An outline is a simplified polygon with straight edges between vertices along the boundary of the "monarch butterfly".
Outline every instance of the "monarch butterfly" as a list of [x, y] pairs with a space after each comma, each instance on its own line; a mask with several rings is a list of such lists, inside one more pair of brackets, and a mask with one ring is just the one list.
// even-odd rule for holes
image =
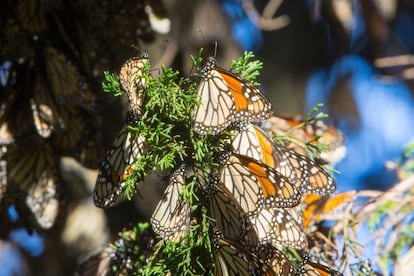
[[215, 233], [216, 236], [213, 242], [214, 249], [215, 269], [214, 275], [264, 275], [268, 276], [273, 275], [278, 276], [293, 275], [294, 268], [284, 254], [275, 248], [268, 245], [260, 246], [253, 253], [236, 242], [223, 238], [222, 234], [217, 229]]
[[349, 191], [343, 193], [337, 194], [330, 197], [321, 197], [317, 195], [307, 195], [304, 200], [305, 208], [303, 211], [303, 216], [304, 226], [308, 226], [312, 221], [319, 221], [323, 215], [328, 213], [340, 207], [340, 206], [353, 199], [356, 192], [354, 191]]
[[32, 91], [33, 87], [27, 87], [33, 83], [29, 84], [18, 80], [17, 76], [23, 78], [25, 77], [23, 72], [21, 75], [17, 75], [16, 70], [26, 71], [26, 68], [19, 68], [24, 65], [12, 65], [10, 75], [16, 75], [16, 78], [10, 76], [5, 88], [4, 102], [2, 104], [0, 122], [1, 126], [0, 137], [0, 143], [5, 144], [18, 143], [26, 141], [36, 132], [34, 121], [30, 119], [33, 115], [28, 98], [27, 91]]
[[66, 104], [64, 105], [58, 105], [50, 92], [53, 87], [44, 80], [43, 76], [35, 75], [35, 85], [34, 94], [30, 99], [30, 104], [34, 120], [34, 124], [38, 134], [44, 138], [51, 138], [53, 144], [60, 153], [70, 155], [79, 150], [83, 141], [91, 138], [92, 128], [92, 123], [86, 118], [90, 117], [86, 110], [76, 106]]
[[58, 214], [59, 206], [59, 193], [60, 181], [57, 172], [57, 168], [55, 167], [58, 162], [50, 146], [46, 144], [35, 144], [30, 150], [15, 146], [9, 146], [4, 156], [5, 164], [7, 168], [7, 191], [17, 202], [17, 207], [22, 199], [25, 205], [29, 208], [39, 226], [45, 229], [52, 227]]
[[99, 166], [98, 160], [102, 159], [103, 152], [104, 153], [102, 148], [99, 144], [99, 137], [93, 136], [93, 134], [89, 134], [89, 139], [83, 139], [81, 144], [78, 150], [74, 153], [74, 157], [84, 166], [88, 168], [95, 169], [97, 169]]
[[89, 88], [87, 83], [83, 76], [79, 72], [77, 68], [60, 52], [56, 49], [51, 47], [46, 47], [43, 52], [43, 56], [45, 63], [45, 71], [47, 78], [47, 89], [50, 90], [51, 95], [60, 103], [62, 103], [67, 106], [72, 105], [81, 107], [87, 110], [93, 110], [96, 105], [96, 100], [95, 96]]
[[341, 273], [330, 268], [324, 265], [320, 264], [310, 261], [310, 257], [306, 254], [303, 258], [303, 260], [299, 267], [299, 275], [304, 276], [339, 276], [343, 275]]
[[[145, 146], [145, 138], [141, 135], [129, 132], [126, 124], [118, 134], [111, 148], [107, 153], [105, 158], [101, 165], [93, 194], [95, 205], [102, 208], [106, 208], [114, 204], [119, 196], [125, 188], [125, 183], [126, 177], [131, 169], [131, 165], [143, 154]], [[127, 96], [128, 100], [128, 113], [127, 124], [133, 123], [137, 120], [137, 116], [141, 115], [143, 99], [145, 93], [146, 85], [142, 70], [148, 61], [148, 57], [145, 53], [141, 58], [133, 58], [126, 61], [121, 68], [120, 73], [120, 80], [122, 88]]]
[[143, 73], [143, 70], [147, 65], [149, 61], [149, 57], [148, 54], [144, 53], [139, 58], [135, 57], [128, 60], [122, 65], [120, 72], [120, 80], [121, 86], [126, 95], [128, 99], [128, 113], [127, 124], [131, 124], [135, 123], [138, 117], [142, 111], [142, 105], [143, 103], [146, 84], [146, 80]]
[[243, 211], [249, 215], [259, 209], [265, 207], [292, 207], [298, 205], [301, 199], [301, 191], [287, 180], [285, 177], [272, 168], [249, 157], [229, 152], [224, 152], [220, 159], [221, 168], [219, 172], [220, 180], [230, 192], [235, 199], [240, 205]]
[[256, 232], [255, 232], [252, 224], [248, 217], [242, 210], [225, 186], [220, 183], [215, 183], [210, 186], [208, 193], [211, 216], [215, 221], [215, 227], [222, 233], [225, 238], [238, 242], [243, 246], [250, 249], [258, 247], [259, 241]]
[[215, 270], [214, 275], [218, 276], [243, 275], [275, 275], [274, 271], [270, 267], [265, 264], [255, 255], [236, 242], [224, 238], [219, 236], [214, 240], [213, 244], [214, 248], [214, 254]]
[[199, 134], [203, 135], [209, 132], [214, 136], [228, 127], [234, 122], [242, 120], [256, 121], [260, 120], [264, 120], [270, 117], [272, 113], [272, 109], [270, 101], [254, 85], [238, 76], [216, 66], [216, 62], [215, 58], [211, 57], [200, 73], [201, 80], [198, 86], [197, 91], [201, 104], [196, 107], [194, 121], [194, 130]]
[[46, 30], [47, 22], [46, 14], [45, 10], [49, 10], [45, 7], [46, 3], [39, 3], [35, 1], [22, 1], [17, 6], [18, 21], [22, 26], [23, 30], [27, 30], [33, 33], [43, 32]]
[[[45, 83], [40, 76], [36, 76], [36, 80], [34, 94], [30, 101], [34, 122], [37, 132], [42, 138], [50, 138], [54, 133], [53, 140], [54, 144], [62, 151], [66, 154], [74, 150], [80, 144], [81, 140], [84, 138], [91, 127], [87, 125], [88, 120], [84, 119], [88, 117], [83, 109], [79, 107], [68, 105], [57, 105], [52, 97], [49, 93], [48, 84]], [[81, 113], [83, 111], [85, 114]]]
[[61, 106], [58, 112], [59, 124], [59, 128], [56, 128], [54, 132], [54, 136], [52, 137], [53, 145], [62, 152], [66, 154], [72, 153], [80, 147], [83, 141], [90, 138], [93, 127], [83, 115], [80, 110], [72, 106]]
[[321, 195], [326, 195], [334, 192], [336, 188], [334, 179], [322, 168], [317, 164], [305, 156], [297, 153], [280, 145], [275, 144], [267, 134], [260, 128], [252, 124], [242, 125], [239, 133], [235, 136], [232, 145], [236, 153], [241, 154], [262, 162], [268, 166], [273, 168], [287, 179], [291, 183], [296, 185], [300, 189], [302, 193], [313, 193]]
[[295, 209], [286, 208], [277, 208], [263, 208], [256, 213], [249, 216], [256, 233], [261, 244], [270, 244], [275, 247], [280, 248], [285, 246], [301, 250], [307, 247], [307, 239], [302, 227], [300, 215], [297, 214]]
[[151, 222], [154, 232], [161, 236], [164, 239], [171, 240], [169, 239], [177, 240], [188, 231], [190, 224], [190, 208], [188, 202], [183, 201], [181, 190], [186, 183], [187, 166], [182, 165], [174, 172], [169, 181], [166, 191], [158, 204], [151, 218]]
[[306, 154], [305, 145], [306, 143], [310, 143], [313, 145], [320, 144], [326, 146], [326, 150], [320, 153], [320, 161], [324, 164], [334, 164], [340, 161], [344, 157], [346, 149], [344, 146], [345, 139], [341, 132], [335, 128], [326, 124], [324, 121], [315, 119], [308, 120], [304, 120], [303, 116], [299, 115], [275, 115], [268, 119], [271, 125], [271, 130], [274, 135], [283, 136], [288, 135], [296, 140], [288, 139], [283, 140], [285, 146], [301, 154]]
[[53, 103], [53, 100], [49, 94], [47, 83], [43, 80], [41, 76], [35, 75], [34, 94], [32, 98], [30, 98], [30, 105], [32, 112], [34, 122], [37, 132], [41, 137], [46, 138], [50, 137], [55, 129], [58, 125], [57, 111], [55, 103]]
[[272, 246], [267, 244], [261, 246], [257, 249], [256, 254], [264, 263], [266, 265], [271, 268], [274, 274], [273, 275], [283, 276], [290, 275], [294, 275], [294, 268], [290, 261], [286, 257], [283, 253], [276, 248]]
[[75, 276], [82, 276], [103, 275], [110, 275], [111, 269], [110, 265], [111, 263], [111, 254], [114, 254], [111, 249], [108, 247], [96, 254], [89, 257], [80, 264], [75, 272]]
[[130, 174], [131, 166], [135, 161], [143, 155], [145, 147], [145, 138], [141, 135], [130, 132], [127, 126], [124, 126], [117, 136], [100, 167], [93, 195], [95, 206], [102, 208], [107, 208], [114, 204], [125, 188], [126, 177]]
[[259, 244], [271, 244], [277, 247], [287, 246], [302, 250], [308, 244], [300, 222], [301, 219], [299, 215], [294, 209], [272, 208], [263, 208], [257, 211], [252, 215], [248, 216], [244, 213], [224, 185], [220, 183], [215, 185], [213, 191], [209, 194], [211, 214], [212, 218], [215, 219], [215, 225], [220, 232], [228, 239], [236, 241], [247, 248], [256, 249]]

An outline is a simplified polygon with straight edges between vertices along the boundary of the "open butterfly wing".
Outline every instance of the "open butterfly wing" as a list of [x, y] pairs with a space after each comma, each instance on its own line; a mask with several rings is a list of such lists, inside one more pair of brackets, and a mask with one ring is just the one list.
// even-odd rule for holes
[[96, 99], [94, 94], [90, 89], [84, 77], [80, 73], [74, 64], [73, 64], [67, 59], [63, 53], [52, 47], [46, 47], [44, 51], [45, 69], [47, 77], [47, 88], [58, 102], [67, 105], [79, 106], [92, 111], [96, 106]]

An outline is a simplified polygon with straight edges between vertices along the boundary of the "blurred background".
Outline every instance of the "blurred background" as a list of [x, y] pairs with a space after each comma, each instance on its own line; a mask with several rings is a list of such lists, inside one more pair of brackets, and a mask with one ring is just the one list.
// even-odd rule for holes
[[197, 1], [107, 1], [85, 0], [66, 1], [4, 0], [0, 5], [0, 275], [73, 275], [78, 262], [90, 254], [98, 251], [122, 229], [140, 220], [148, 220], [164, 188], [158, 175], [149, 176], [139, 187], [143, 196], [104, 211], [95, 207], [91, 197], [100, 162], [125, 120], [124, 101], [102, 93], [103, 70], [117, 73], [126, 59], [148, 51], [154, 72], [162, 65], [179, 69], [185, 76], [193, 73], [190, 55], [196, 55], [202, 47], [206, 56], [213, 54], [217, 43], [217, 58], [219, 66], [228, 69], [231, 61], [245, 51], [253, 51], [264, 64], [260, 78], [261, 88], [273, 104], [275, 114], [305, 114], [318, 103], [324, 103], [323, 111], [329, 114], [328, 122], [341, 130], [345, 137], [347, 156], [334, 167], [341, 172], [336, 175], [339, 191], [354, 189], [387, 189], [396, 182], [396, 173], [388, 164], [401, 158], [404, 149], [414, 136], [414, 2], [407, 0], [285, 0], [255, 1], [251, 0]]

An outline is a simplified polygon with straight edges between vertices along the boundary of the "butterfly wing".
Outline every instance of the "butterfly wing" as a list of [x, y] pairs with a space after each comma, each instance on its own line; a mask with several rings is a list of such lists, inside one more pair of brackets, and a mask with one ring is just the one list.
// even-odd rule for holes
[[84, 140], [88, 140], [93, 128], [91, 124], [89, 124], [85, 118], [87, 116], [82, 116], [78, 109], [70, 106], [60, 108], [57, 114], [60, 121], [59, 128], [55, 128], [55, 134], [52, 139], [54, 146], [61, 152], [65, 154], [70, 154], [78, 150], [78, 148]]
[[[95, 188], [94, 195], [94, 201], [97, 206], [102, 208], [106, 208], [112, 205], [123, 191], [125, 187], [125, 180], [131, 165], [143, 154], [145, 137], [132, 133], [128, 131], [127, 126], [124, 126], [115, 140], [111, 149], [107, 152], [106, 157], [101, 166]], [[122, 66], [120, 72], [120, 80], [121, 86], [128, 99], [128, 113], [127, 124], [135, 123], [142, 111], [142, 105], [146, 87], [146, 81], [143, 70], [149, 62], [148, 55], [144, 54], [142, 57], [129, 59]]]
[[240, 120], [247, 119], [250, 121], [258, 121], [268, 119], [272, 114], [272, 107], [270, 102], [264, 95], [260, 90], [251, 83], [232, 73], [221, 68], [216, 67], [215, 69], [221, 76], [224, 80], [233, 96], [236, 113], [233, 118], [233, 120], [236, 119]]
[[279, 145], [275, 145], [275, 153], [278, 160], [276, 163], [275, 170], [288, 178], [295, 186], [300, 188], [303, 194], [307, 193], [316, 194], [323, 196], [333, 193], [336, 189], [336, 184], [334, 178], [327, 173], [323, 168], [306, 156], [299, 154], [294, 151]]
[[183, 165], [172, 174], [167, 187], [151, 218], [151, 222], [154, 232], [161, 236], [163, 239], [170, 240], [177, 240], [188, 231], [190, 223], [190, 208], [188, 203], [183, 201], [181, 190], [185, 183], [186, 166]]
[[45, 170], [30, 189], [26, 198], [26, 203], [29, 208], [35, 216], [36, 220], [42, 228], [47, 229], [52, 227], [58, 214], [59, 206], [58, 196], [57, 185], [58, 180], [56, 176], [56, 172], [52, 170]]
[[145, 144], [145, 139], [140, 135], [131, 133], [125, 125], [117, 136], [110, 150], [106, 154], [106, 156], [100, 167], [97, 180], [95, 187], [93, 196], [95, 205], [101, 208], [107, 208], [114, 204], [125, 188], [125, 182], [126, 178], [129, 174], [130, 166], [139, 158], [143, 155]]
[[233, 149], [236, 153], [247, 156], [263, 163], [270, 167], [275, 168], [279, 173], [287, 178], [292, 183], [296, 183], [298, 176], [296, 170], [293, 170], [294, 167], [291, 161], [289, 154], [284, 148], [280, 147], [260, 128], [252, 124], [239, 123], [240, 131], [235, 136], [232, 142]]

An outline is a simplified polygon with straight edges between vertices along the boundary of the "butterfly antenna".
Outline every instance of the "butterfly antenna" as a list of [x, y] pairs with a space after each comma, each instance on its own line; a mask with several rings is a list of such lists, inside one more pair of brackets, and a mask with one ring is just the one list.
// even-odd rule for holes
[[139, 52], [141, 52], [141, 48], [142, 47], [138, 46], [139, 45], [142, 44], [140, 42], [142, 41], [139, 41], [139, 44], [138, 45], [134, 45], [136, 44], [131, 44], [131, 47]]
[[217, 56], [218, 43], [216, 40], [214, 43], [214, 52], [213, 57], [216, 58]]

